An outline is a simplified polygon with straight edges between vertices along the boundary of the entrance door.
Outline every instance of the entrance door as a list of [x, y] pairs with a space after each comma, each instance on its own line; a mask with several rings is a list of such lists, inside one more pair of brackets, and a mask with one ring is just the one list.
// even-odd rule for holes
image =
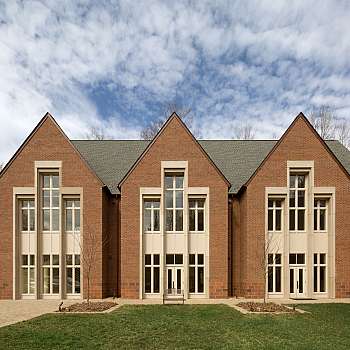
[[171, 289], [173, 293], [180, 294], [182, 294], [181, 293], [183, 289], [183, 269], [184, 268], [175, 266], [169, 267], [168, 265], [167, 270], [167, 289], [169, 290]]
[[294, 298], [302, 298], [306, 297], [306, 268], [304, 267], [291, 267], [290, 270], [290, 296]]

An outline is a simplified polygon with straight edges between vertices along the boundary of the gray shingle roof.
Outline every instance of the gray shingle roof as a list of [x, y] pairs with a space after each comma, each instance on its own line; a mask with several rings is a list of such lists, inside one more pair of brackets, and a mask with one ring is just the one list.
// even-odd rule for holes
[[[72, 140], [72, 142], [90, 166], [113, 194], [119, 193], [118, 186], [119, 183], [148, 145], [150, 141], [138, 140]], [[273, 147], [277, 141], [267, 140], [199, 140], [200, 144], [231, 184], [230, 193], [237, 193], [241, 187], [245, 184]], [[339, 141], [325, 141], [329, 147], [350, 174], [350, 151], [338, 142]]]

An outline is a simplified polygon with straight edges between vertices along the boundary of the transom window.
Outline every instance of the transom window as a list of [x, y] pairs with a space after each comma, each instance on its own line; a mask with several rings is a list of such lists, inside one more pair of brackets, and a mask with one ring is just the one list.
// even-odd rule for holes
[[192, 232], [204, 232], [204, 219], [205, 221], [204, 216], [205, 198], [190, 198], [189, 201], [189, 230]]
[[183, 172], [167, 172], [164, 177], [165, 197], [166, 223], [166, 232], [183, 232], [183, 219], [184, 197], [184, 176]]
[[322, 253], [319, 254], [315, 253], [314, 256], [314, 292], [326, 292], [326, 254]]
[[66, 199], [65, 202], [65, 226], [66, 232], [80, 232], [80, 200], [78, 199]]
[[59, 176], [56, 174], [48, 174], [42, 176], [42, 220], [43, 230], [48, 232], [53, 231], [59, 231]]
[[69, 294], [80, 294], [80, 286], [81, 282], [80, 271], [80, 254], [67, 254], [66, 257], [66, 293]]
[[327, 229], [327, 201], [324, 199], [314, 199], [314, 230], [317, 231], [326, 231]]
[[42, 255], [42, 272], [43, 270], [42, 277], [43, 289], [44, 294], [59, 294], [59, 255]]
[[182, 265], [183, 263], [183, 254], [166, 254], [166, 264], [169, 265]]
[[289, 205], [289, 231], [305, 231], [305, 222], [306, 202], [305, 198], [306, 188], [306, 174], [291, 174], [290, 177]]
[[29, 232], [33, 232], [35, 229], [35, 206], [34, 201], [33, 199], [30, 199], [26, 200], [22, 200], [20, 201], [21, 213], [21, 225], [20, 223], [21, 231], [22, 233]]
[[305, 263], [305, 254], [293, 253], [291, 254], [289, 254], [289, 264], [294, 265], [304, 265]]
[[160, 291], [160, 255], [158, 254], [145, 254], [145, 285], [144, 283], [145, 289], [145, 293], [159, 293]]
[[160, 199], [158, 198], [144, 198], [144, 203], [143, 201], [144, 209], [144, 231], [145, 233], [149, 233], [160, 232]]
[[269, 198], [268, 201], [268, 231], [281, 231], [282, 227], [282, 200], [280, 199], [275, 199]]
[[22, 271], [21, 278], [22, 290], [22, 294], [34, 294], [35, 290], [35, 255], [31, 254], [29, 255], [22, 255], [21, 270]]
[[271, 293], [279, 293], [281, 292], [282, 270], [282, 261], [281, 254], [268, 254], [268, 292]]
[[204, 293], [204, 254], [190, 254], [189, 257], [189, 292], [192, 293]]

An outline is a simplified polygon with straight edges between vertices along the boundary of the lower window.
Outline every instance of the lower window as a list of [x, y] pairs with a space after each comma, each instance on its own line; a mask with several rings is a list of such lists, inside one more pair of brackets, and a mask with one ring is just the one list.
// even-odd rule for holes
[[282, 290], [282, 261], [281, 254], [268, 254], [268, 292], [271, 293], [280, 293]]
[[147, 293], [159, 293], [160, 291], [160, 255], [158, 254], [145, 254], [144, 281], [144, 292]]
[[80, 255], [78, 254], [72, 255], [74, 254], [69, 254], [67, 255], [66, 256], [66, 293], [69, 294], [80, 294], [81, 277], [80, 270]]
[[44, 294], [58, 294], [59, 292], [60, 279], [59, 276], [59, 255], [53, 254], [55, 255], [43, 255], [42, 260], [42, 290]]
[[326, 254], [322, 253], [319, 254], [315, 253], [314, 256], [314, 271], [313, 275], [314, 279], [314, 292], [326, 292]]
[[34, 294], [35, 290], [35, 256], [31, 254], [32, 255], [22, 255], [21, 270], [21, 278], [22, 290], [22, 294]]
[[190, 254], [189, 257], [189, 292], [192, 293], [204, 293], [204, 254]]

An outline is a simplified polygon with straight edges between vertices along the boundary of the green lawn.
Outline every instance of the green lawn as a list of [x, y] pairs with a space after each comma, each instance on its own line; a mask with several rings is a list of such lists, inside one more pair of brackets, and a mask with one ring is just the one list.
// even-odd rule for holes
[[124, 306], [110, 314], [80, 315], [48, 315], [0, 329], [0, 349], [118, 349], [170, 348], [197, 349], [242, 349], [284, 349], [288, 348], [301, 349], [350, 349], [350, 304], [324, 304], [322, 305], [306, 305], [302, 307], [312, 313], [290, 316], [242, 315], [226, 305], [170, 305]]

